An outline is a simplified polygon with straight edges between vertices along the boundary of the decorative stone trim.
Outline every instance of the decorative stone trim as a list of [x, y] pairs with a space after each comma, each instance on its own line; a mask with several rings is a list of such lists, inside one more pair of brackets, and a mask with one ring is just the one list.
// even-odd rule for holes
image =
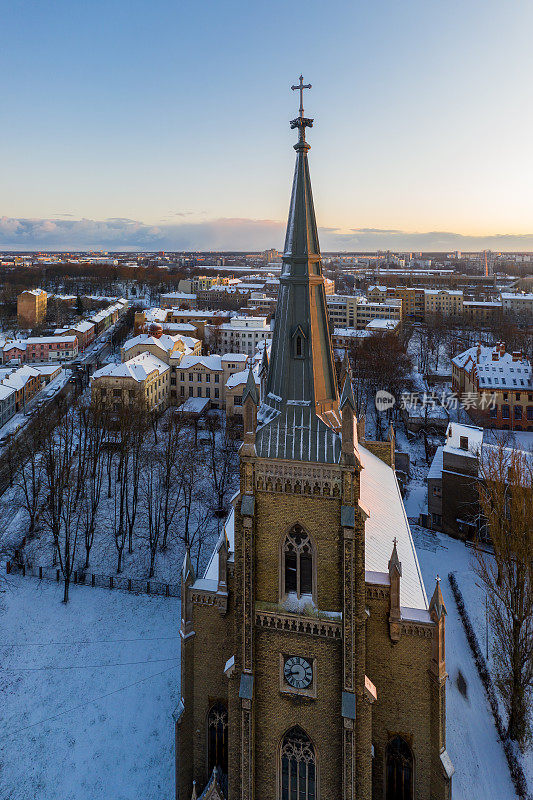
[[366, 584], [366, 595], [367, 599], [383, 599], [388, 600], [390, 591], [389, 587], [387, 586], [372, 585]]
[[327, 496], [332, 497], [340, 497], [341, 491], [341, 471], [337, 468], [324, 465], [310, 465], [298, 463], [269, 462], [257, 461], [255, 465], [255, 488], [259, 491]]
[[285, 614], [278, 612], [261, 610], [255, 612], [255, 622], [257, 626], [273, 630], [291, 632], [311, 635], [340, 640], [342, 639], [342, 623], [316, 618], [304, 617], [297, 615]]
[[429, 639], [433, 639], [434, 625], [427, 625], [420, 623], [406, 621], [402, 621], [401, 626], [401, 630], [402, 634], [411, 635]]
[[191, 599], [193, 603], [200, 605], [217, 607], [221, 613], [225, 613], [227, 609], [227, 594], [222, 595], [206, 590], [189, 590], [191, 593]]

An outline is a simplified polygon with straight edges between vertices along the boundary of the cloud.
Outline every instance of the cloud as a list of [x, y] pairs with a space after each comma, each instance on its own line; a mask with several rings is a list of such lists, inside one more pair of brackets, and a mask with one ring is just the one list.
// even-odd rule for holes
[[[0, 220], [0, 248], [6, 250], [148, 250], [205, 250], [254, 251], [283, 246], [285, 222], [269, 219], [221, 218], [192, 221], [183, 220], [152, 225], [138, 220], [116, 217], [99, 220], [85, 219], [28, 219], [3, 216]], [[333, 227], [320, 228], [321, 243], [323, 251], [374, 251], [378, 249], [437, 251], [463, 250], [474, 251], [485, 249], [510, 251], [515, 250], [533, 250], [533, 233], [471, 236], [446, 231], [412, 232], [393, 229], [367, 228], [353, 228], [346, 230]], [[185, 215], [189, 212], [175, 212]]]

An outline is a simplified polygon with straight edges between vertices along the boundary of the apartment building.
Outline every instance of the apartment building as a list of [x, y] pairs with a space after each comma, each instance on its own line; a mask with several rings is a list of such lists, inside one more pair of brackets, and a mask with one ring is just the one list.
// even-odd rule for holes
[[26, 404], [39, 390], [41, 386], [41, 377], [38, 370], [28, 365], [24, 365], [16, 368], [0, 370], [0, 385], [6, 387], [14, 392], [14, 414], [23, 410]]
[[13, 417], [16, 412], [15, 404], [16, 398], [16, 391], [10, 386], [5, 386], [0, 383], [0, 428]]
[[243, 371], [247, 361], [247, 355], [236, 353], [229, 353], [222, 355], [213, 355], [203, 356], [196, 354], [185, 355], [178, 364], [174, 366], [171, 377], [170, 392], [170, 400], [172, 404], [181, 404], [188, 398], [205, 398], [209, 400], [211, 408], [220, 409], [225, 408], [226, 402], [227, 383], [232, 376]]
[[212, 352], [219, 353], [234, 352], [253, 356], [259, 344], [271, 339], [272, 333], [266, 317], [262, 316], [235, 316], [228, 322], [217, 325], [209, 324], [205, 325], [206, 344]]
[[167, 407], [169, 401], [170, 379], [171, 370], [170, 366], [149, 352], [143, 352], [118, 365], [107, 365], [93, 373], [91, 380], [91, 401], [101, 407], [107, 406], [112, 412], [118, 413], [129, 406], [137, 407], [140, 403], [147, 411], [162, 410]]
[[64, 335], [75, 336], [78, 340], [78, 349], [81, 351], [85, 349], [94, 341], [95, 335], [95, 324], [87, 320], [83, 320], [75, 325], [57, 329], [54, 333], [55, 336], [66, 336]]
[[448, 426], [444, 445], [438, 448], [433, 459], [427, 478], [428, 488], [428, 527], [462, 539], [477, 538], [483, 531], [479, 501], [480, 464], [487, 453], [497, 447], [492, 440], [487, 441], [486, 433], [483, 428], [451, 422]]
[[51, 337], [30, 337], [24, 340], [14, 340], [5, 344], [2, 350], [3, 363], [17, 359], [25, 363], [70, 360], [78, 356], [78, 340], [76, 336], [55, 336]]
[[461, 290], [439, 289], [424, 289], [424, 316], [426, 317], [438, 314], [444, 316], [461, 316], [463, 313], [463, 293]]
[[163, 333], [162, 327], [152, 323], [149, 333], [142, 333], [126, 341], [121, 349], [121, 360], [124, 362], [144, 352], [148, 352], [168, 364], [179, 362], [183, 356], [191, 354], [201, 354], [201, 340], [181, 335], [171, 335]]
[[500, 319], [502, 311], [502, 305], [501, 301], [480, 301], [482, 300], [469, 301], [463, 300], [463, 313], [465, 317], [473, 322], [482, 324], [486, 323], [495, 322]]
[[327, 308], [332, 328], [354, 328], [362, 331], [373, 319], [395, 320], [401, 323], [402, 315], [402, 306], [400, 301], [393, 299], [388, 299], [383, 302], [371, 300], [363, 296], [331, 295], [326, 298]]
[[478, 345], [467, 350], [452, 359], [452, 387], [455, 392], [468, 398], [469, 406], [467, 410], [470, 416], [484, 426], [506, 430], [533, 431], [533, 373], [531, 363], [523, 357], [521, 351], [506, 352], [505, 343], [499, 342], [493, 347]]
[[533, 324], [533, 293], [509, 293], [505, 292], [501, 294], [502, 309], [504, 313], [512, 314], [524, 320], [528, 320], [530, 324]]
[[32, 328], [44, 322], [46, 317], [47, 305], [47, 293], [40, 289], [26, 290], [17, 296], [17, 316], [19, 326], [25, 328]]
[[195, 293], [177, 292], [170, 292], [161, 295], [160, 299], [161, 307], [165, 309], [176, 307], [177, 308], [187, 308], [192, 309], [197, 307], [197, 296]]

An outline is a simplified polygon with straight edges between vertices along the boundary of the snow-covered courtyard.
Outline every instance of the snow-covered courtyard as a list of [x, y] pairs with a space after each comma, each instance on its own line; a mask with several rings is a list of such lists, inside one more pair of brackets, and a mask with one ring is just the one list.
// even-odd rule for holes
[[61, 603], [62, 587], [14, 575], [0, 598], [0, 626], [2, 633], [0, 681], [2, 701], [2, 731], [0, 735], [0, 797], [5, 800], [169, 800], [174, 792], [174, 727], [172, 715], [179, 698], [179, 600], [73, 586], [68, 606]]

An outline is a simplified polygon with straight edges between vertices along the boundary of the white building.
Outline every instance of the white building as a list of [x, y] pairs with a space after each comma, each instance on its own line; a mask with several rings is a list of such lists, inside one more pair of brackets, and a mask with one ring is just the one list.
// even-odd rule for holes
[[217, 325], [206, 324], [206, 343], [211, 350], [218, 353], [234, 352], [253, 356], [259, 344], [271, 339], [272, 333], [266, 317], [261, 316], [255, 317], [237, 316], [232, 318], [230, 322]]

